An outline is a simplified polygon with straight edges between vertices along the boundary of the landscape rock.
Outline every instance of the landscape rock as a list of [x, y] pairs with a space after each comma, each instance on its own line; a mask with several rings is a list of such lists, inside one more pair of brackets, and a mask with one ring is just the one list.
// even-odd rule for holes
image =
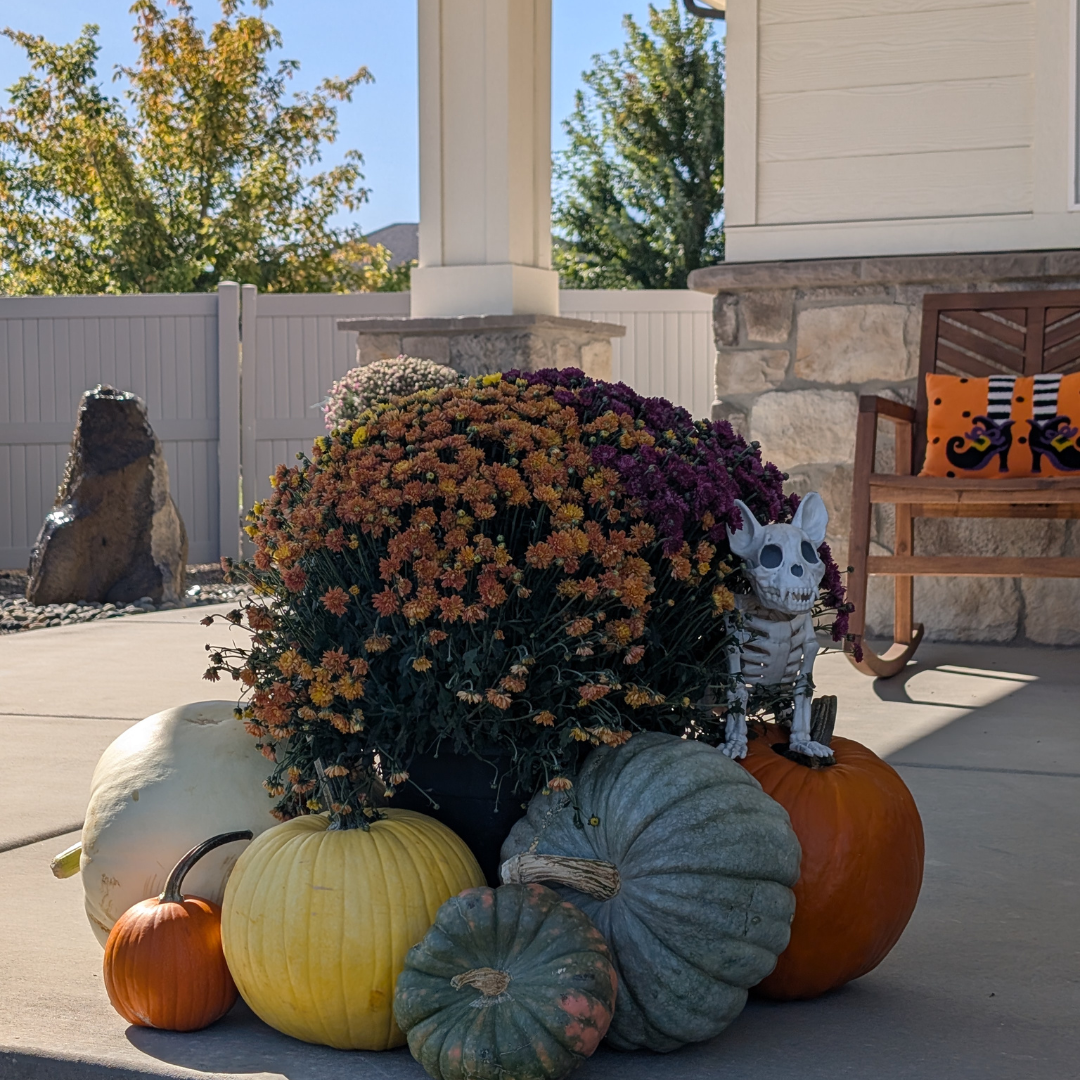
[[178, 510], [169, 492], [168, 469], [160, 445], [149, 423], [145, 404], [133, 394], [100, 385], [82, 396], [72, 445], [54, 509], [46, 518], [31, 555], [27, 597], [34, 606], [89, 601], [129, 604], [144, 597], [155, 603], [182, 599], [189, 541]]
[[907, 306], [894, 304], [864, 304], [805, 309], [799, 313], [795, 373], [801, 379], [838, 385], [859, 384], [876, 380], [900, 381], [915, 377], [917, 363], [914, 349], [909, 350], [904, 340], [904, 329], [908, 314]]

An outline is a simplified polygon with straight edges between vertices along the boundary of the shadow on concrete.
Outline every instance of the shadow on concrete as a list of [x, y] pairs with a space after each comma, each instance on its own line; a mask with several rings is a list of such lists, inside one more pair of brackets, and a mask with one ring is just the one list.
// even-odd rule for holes
[[289, 1080], [345, 1080], [353, 1077], [376, 1080], [416, 1080], [427, 1075], [404, 1048], [380, 1053], [347, 1052], [305, 1043], [282, 1034], [262, 1022], [241, 999], [224, 1019], [196, 1034], [175, 1033], [131, 1026], [126, 1031], [127, 1040], [139, 1051], [158, 1060], [188, 1069], [218, 1074], [241, 1075], [262, 1074], [283, 1075]]

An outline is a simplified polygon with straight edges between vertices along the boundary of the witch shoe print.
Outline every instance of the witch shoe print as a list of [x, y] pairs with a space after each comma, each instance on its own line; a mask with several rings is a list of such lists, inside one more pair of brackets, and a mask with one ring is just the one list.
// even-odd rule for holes
[[1066, 416], [1057, 416], [1047, 421], [1029, 420], [1029, 443], [1032, 454], [1032, 470], [1036, 473], [1041, 472], [1042, 456], [1046, 457], [1054, 467], [1062, 471], [1080, 471], [1080, 451], [1074, 441], [1079, 433], [1080, 429], [1071, 426], [1070, 418]]
[[[999, 456], [999, 468], [1002, 473], [1008, 472], [1008, 456], [1012, 443], [1012, 428], [1014, 421], [1010, 419], [999, 422], [985, 416], [976, 416], [974, 420], [974, 428], [963, 436], [952, 436], [946, 444], [946, 455], [950, 463], [959, 469], [974, 471], [985, 467], [995, 456]], [[972, 444], [963, 450], [965, 441]]]

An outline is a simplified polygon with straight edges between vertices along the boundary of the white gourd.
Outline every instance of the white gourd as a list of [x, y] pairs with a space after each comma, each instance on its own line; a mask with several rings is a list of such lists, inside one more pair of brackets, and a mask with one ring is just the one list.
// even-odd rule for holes
[[[227, 831], [250, 829], [255, 836], [277, 824], [270, 812], [272, 801], [262, 784], [270, 769], [228, 701], [210, 701], [189, 704], [157, 713], [130, 727], [107, 748], [95, 768], [83, 830], [80, 865], [87, 917], [102, 947], [114, 922], [132, 905], [161, 893], [170, 869], [188, 850], [210, 836]], [[246, 843], [235, 842], [216, 849], [200, 861], [185, 880], [185, 893], [221, 903], [226, 881]]]

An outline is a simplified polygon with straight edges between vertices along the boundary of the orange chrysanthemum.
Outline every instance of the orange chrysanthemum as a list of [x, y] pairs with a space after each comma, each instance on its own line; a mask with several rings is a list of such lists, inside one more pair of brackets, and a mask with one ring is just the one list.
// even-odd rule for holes
[[339, 587], [333, 587], [321, 596], [321, 602], [326, 609], [333, 614], [339, 617], [343, 616], [348, 606], [349, 600], [349, 595], [345, 590]]

